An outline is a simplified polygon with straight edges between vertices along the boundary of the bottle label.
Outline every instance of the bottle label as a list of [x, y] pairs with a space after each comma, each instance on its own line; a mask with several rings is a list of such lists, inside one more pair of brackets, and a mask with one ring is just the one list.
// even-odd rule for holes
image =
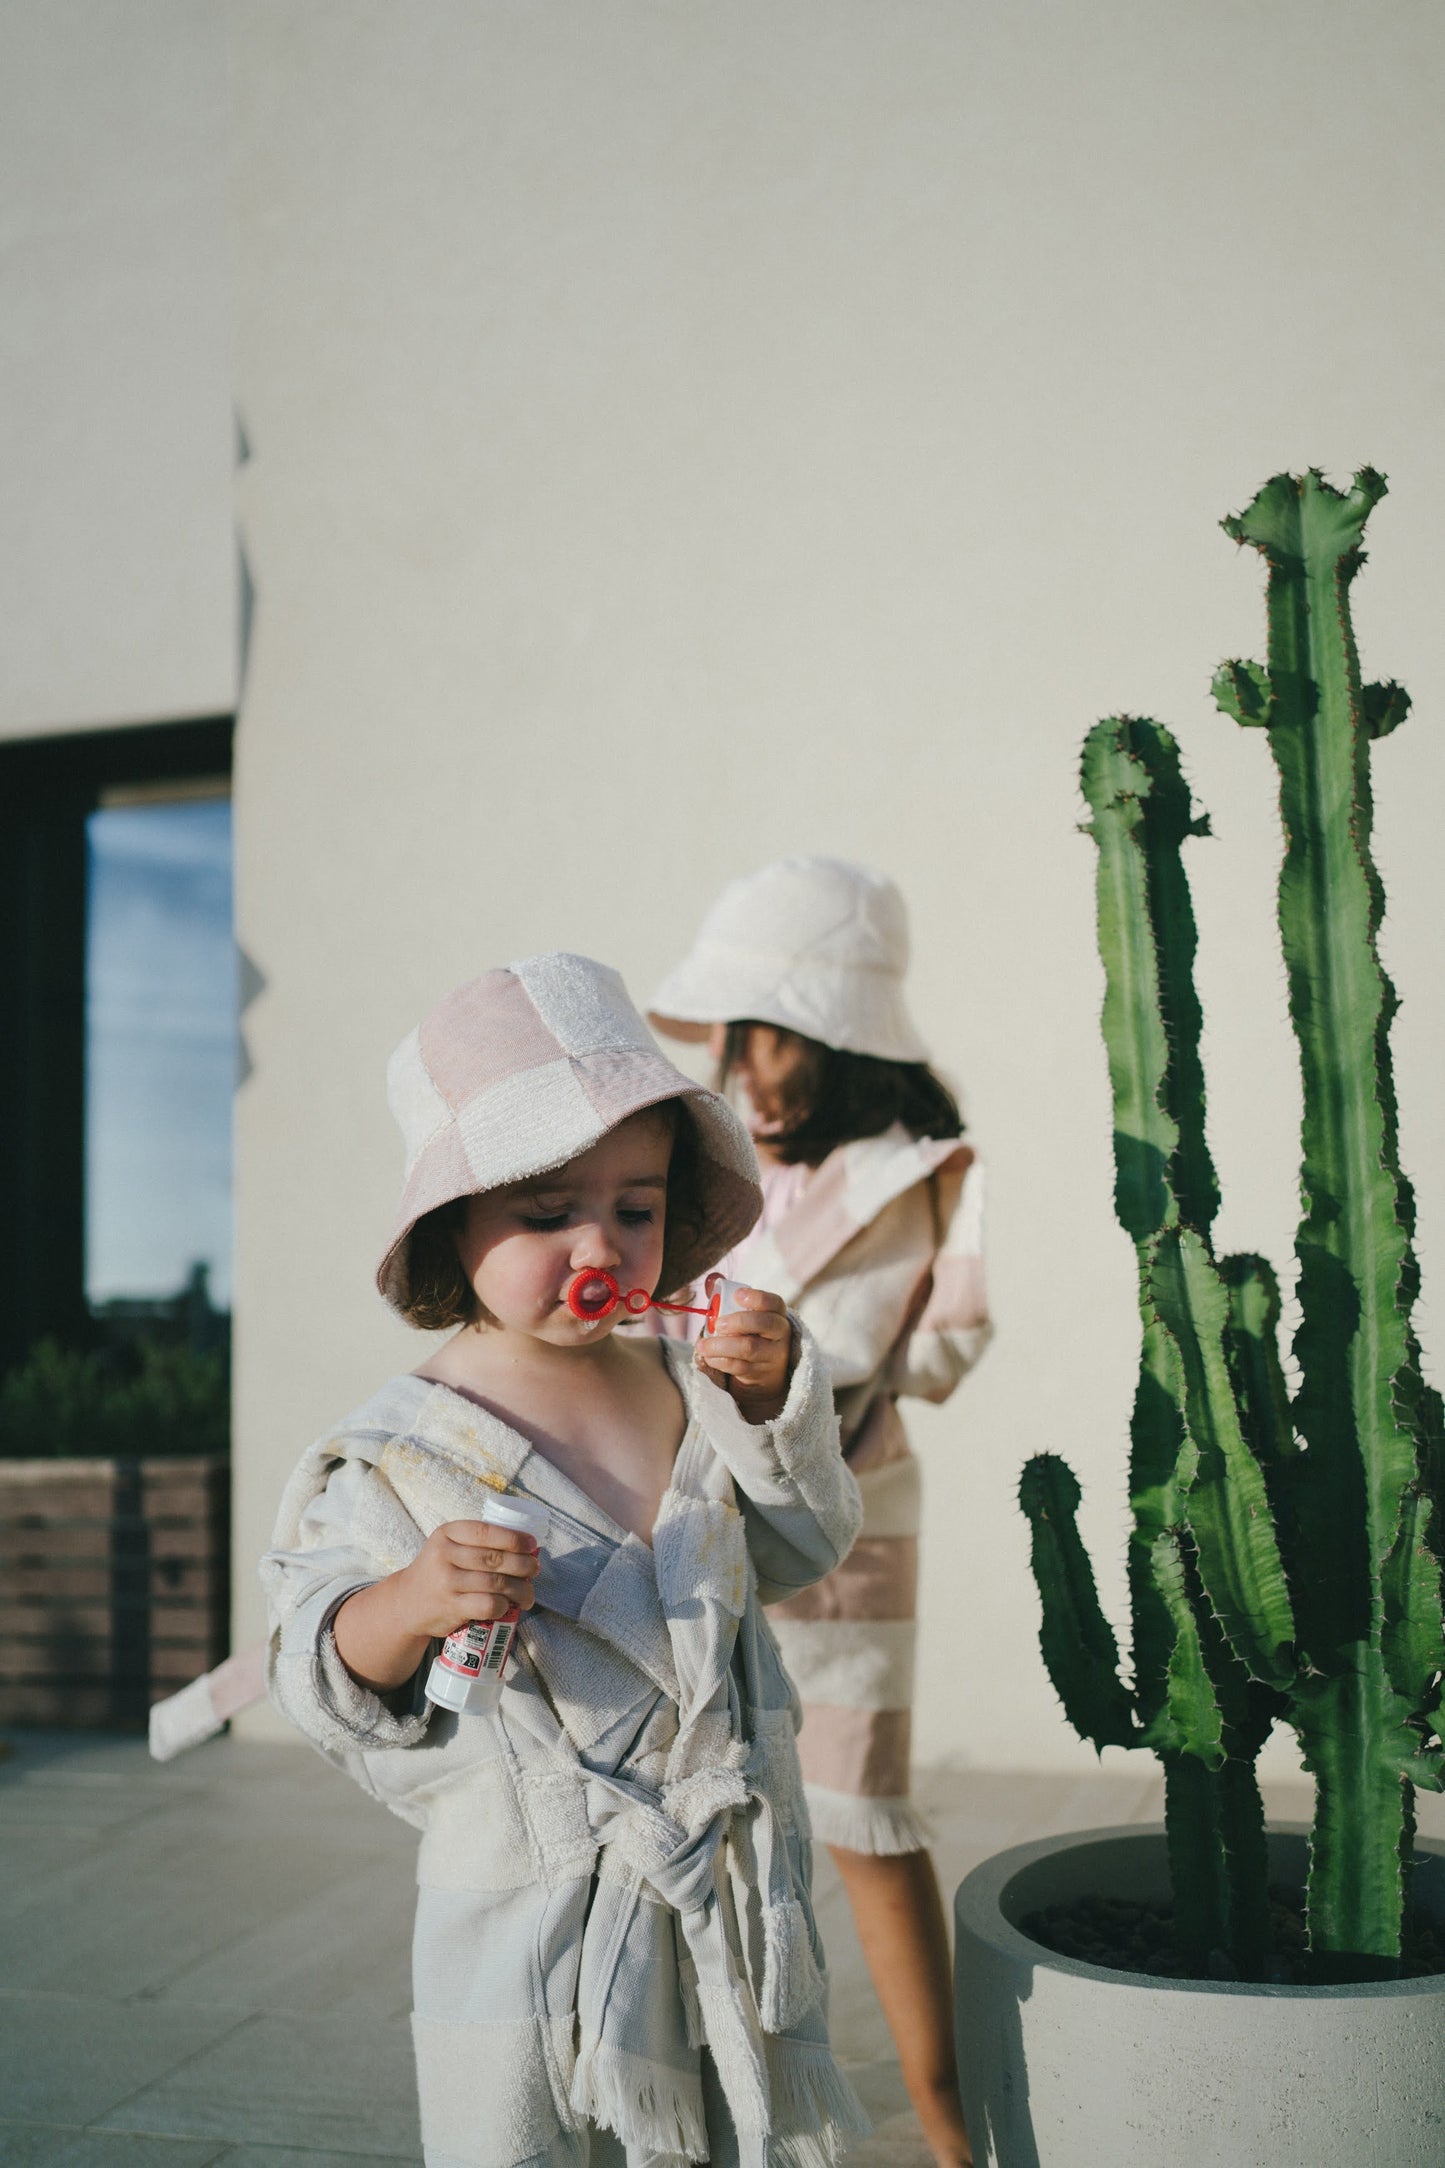
[[447, 1637], [435, 1660], [443, 1669], [465, 1679], [474, 1679], [484, 1676], [500, 1677], [508, 1657], [520, 1615], [518, 1608], [514, 1607], [497, 1621], [470, 1621]]

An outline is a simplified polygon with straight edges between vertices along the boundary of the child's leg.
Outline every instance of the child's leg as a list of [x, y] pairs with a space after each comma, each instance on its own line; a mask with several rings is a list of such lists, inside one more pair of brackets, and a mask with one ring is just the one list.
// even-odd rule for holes
[[850, 1902], [866, 1962], [898, 2052], [902, 2076], [939, 2168], [966, 2168], [973, 2160], [958, 2095], [952, 2019], [952, 1988], [943, 1908], [931, 1857], [925, 1850], [882, 1857], [829, 1847]]

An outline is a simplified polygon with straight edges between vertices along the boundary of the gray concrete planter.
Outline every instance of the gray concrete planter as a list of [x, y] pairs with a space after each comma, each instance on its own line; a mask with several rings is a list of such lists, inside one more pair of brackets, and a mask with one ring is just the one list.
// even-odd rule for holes
[[[991, 1858], [966, 1878], [957, 1892], [957, 2020], [961, 2089], [978, 2168], [1393, 2168], [1440, 2168], [1445, 2161], [1445, 1977], [1364, 1987], [1294, 1988], [1157, 1980], [1056, 1956], [1019, 1932], [1017, 1921], [1040, 1907], [1087, 1893], [1134, 1898], [1166, 1896], [1168, 1881], [1162, 1829], [1124, 1826], [1017, 1847]], [[1437, 1918], [1445, 1916], [1445, 1847], [1421, 1844], [1416, 1897]], [[1292, 1828], [1271, 1836], [1273, 1875], [1284, 1884], [1304, 1881], [1306, 1832]]]

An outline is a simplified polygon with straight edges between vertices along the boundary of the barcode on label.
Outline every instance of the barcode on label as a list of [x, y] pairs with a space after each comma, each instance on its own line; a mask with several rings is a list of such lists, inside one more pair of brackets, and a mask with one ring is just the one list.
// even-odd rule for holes
[[515, 1629], [510, 1624], [500, 1623], [493, 1628], [491, 1643], [484, 1660], [483, 1670], [492, 1673], [501, 1673]]

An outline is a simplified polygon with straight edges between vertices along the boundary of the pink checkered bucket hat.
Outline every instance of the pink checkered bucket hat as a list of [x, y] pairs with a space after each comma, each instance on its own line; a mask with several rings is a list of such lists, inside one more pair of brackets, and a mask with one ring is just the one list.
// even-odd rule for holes
[[401, 1204], [376, 1276], [381, 1293], [399, 1310], [407, 1301], [410, 1236], [419, 1219], [452, 1200], [545, 1172], [585, 1151], [628, 1116], [665, 1100], [678, 1099], [694, 1126], [699, 1143], [702, 1226], [667, 1226], [660, 1286], [667, 1293], [700, 1279], [750, 1229], [762, 1205], [756, 1157], [745, 1128], [725, 1100], [688, 1078], [662, 1054], [615, 970], [580, 955], [553, 951], [486, 972], [446, 997], [397, 1048], [388, 1066], [388, 1099], [406, 1140], [406, 1171]]

